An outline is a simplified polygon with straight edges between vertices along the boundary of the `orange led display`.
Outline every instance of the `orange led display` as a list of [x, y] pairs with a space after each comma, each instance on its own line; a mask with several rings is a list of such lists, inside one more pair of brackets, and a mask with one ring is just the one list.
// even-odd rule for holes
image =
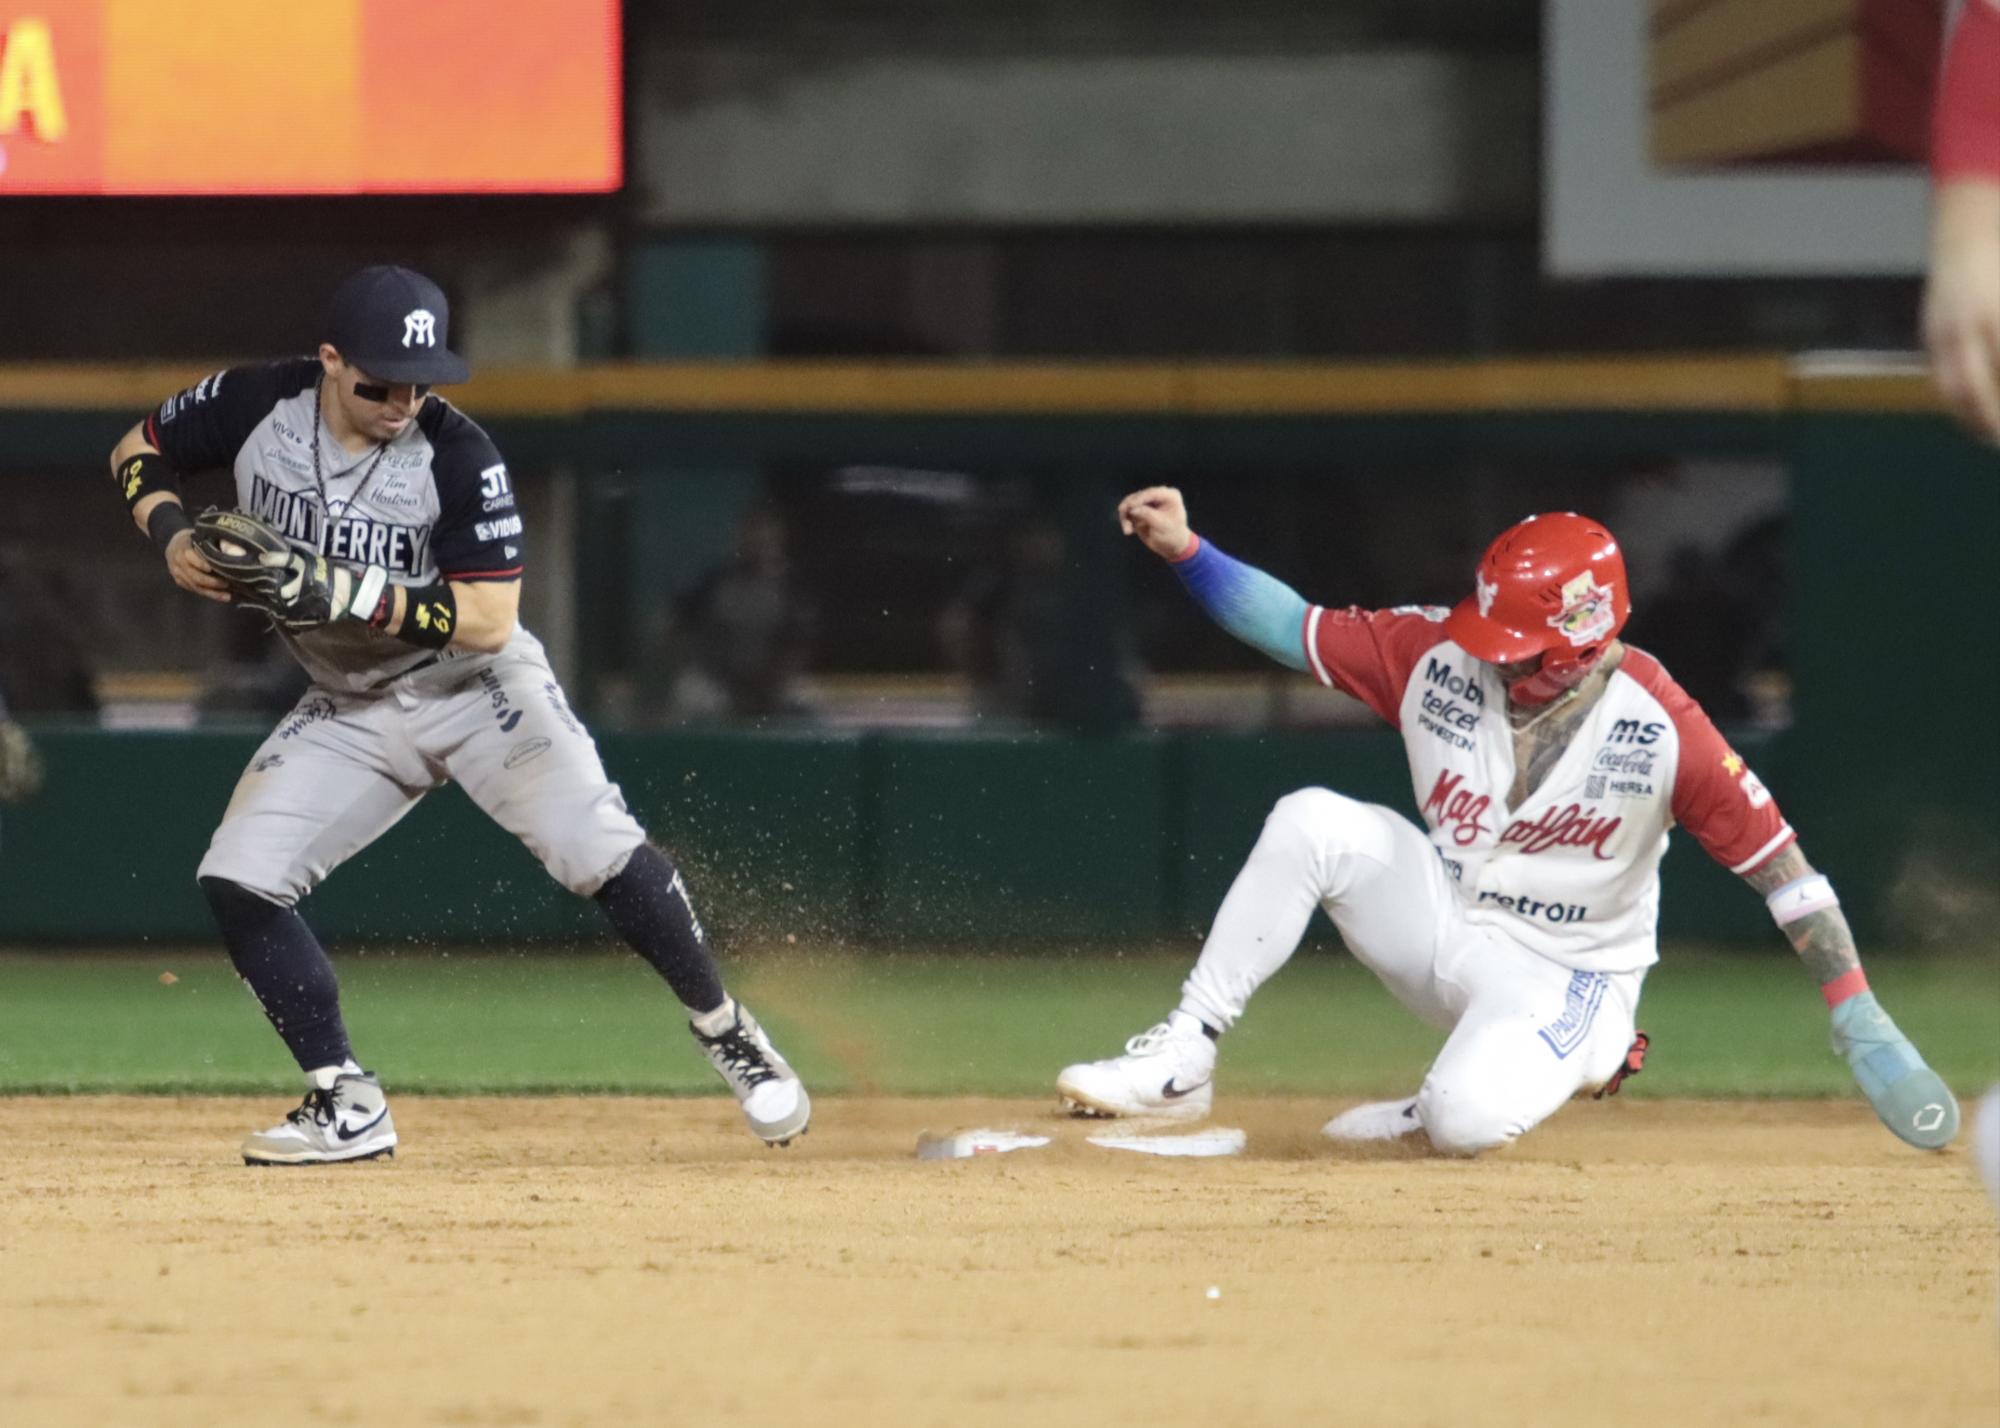
[[621, 183], [620, 0], [318, 0], [310, 4], [274, 4], [269, 0], [0, 0], [0, 197], [10, 194], [257, 194], [606, 192]]

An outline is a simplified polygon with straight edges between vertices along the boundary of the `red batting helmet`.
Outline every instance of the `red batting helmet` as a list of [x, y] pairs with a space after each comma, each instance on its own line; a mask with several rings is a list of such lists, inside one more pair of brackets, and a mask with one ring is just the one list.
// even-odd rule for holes
[[1571, 512], [1532, 516], [1502, 533], [1485, 552], [1476, 572], [1476, 593], [1456, 606], [1445, 622], [1446, 635], [1477, 658], [1498, 665], [1539, 659], [1535, 672], [1509, 682], [1510, 699], [1526, 706], [1546, 703], [1587, 676], [1626, 622], [1631, 610], [1624, 562], [1615, 538], [1600, 523]]

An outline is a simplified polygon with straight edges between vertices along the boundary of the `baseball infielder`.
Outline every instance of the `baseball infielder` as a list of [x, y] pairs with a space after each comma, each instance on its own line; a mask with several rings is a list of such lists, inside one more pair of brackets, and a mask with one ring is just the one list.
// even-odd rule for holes
[[1809, 865], [1769, 792], [1655, 659], [1617, 639], [1631, 609], [1622, 557], [1608, 530], [1574, 513], [1535, 516], [1502, 533], [1479, 562], [1474, 594], [1454, 608], [1324, 609], [1192, 534], [1179, 491], [1151, 487], [1120, 503], [1121, 526], [1170, 563], [1194, 599], [1229, 632], [1279, 662], [1357, 697], [1402, 731], [1424, 829], [1386, 809], [1311, 788], [1281, 798], [1222, 905], [1176, 1010], [1114, 1058], [1067, 1067], [1057, 1080], [1060, 1097], [1082, 1114], [1200, 1118], [1210, 1110], [1218, 1039], [1240, 1018], [1252, 993], [1291, 957], [1315, 908], [1325, 909], [1350, 950], [1409, 1009], [1450, 1033], [1416, 1094], [1347, 1111], [1324, 1128], [1337, 1141], [1424, 1136], [1436, 1152], [1468, 1155], [1513, 1141], [1583, 1088], [1610, 1087], [1639, 1068], [1646, 1044], [1634, 1021], [1642, 980], [1657, 956], [1658, 865], [1676, 823], [1757, 891], [1823, 989], [1836, 1046], [1885, 1125], [1915, 1147], [1942, 1148], [1958, 1128], [1958, 1104], [1871, 994], [1831, 883]]
[[[540, 643], [517, 621], [525, 535], [508, 469], [485, 432], [430, 388], [467, 378], [467, 364], [447, 347], [449, 307], [435, 283], [401, 267], [368, 267], [335, 291], [318, 356], [226, 370], [171, 398], [116, 445], [111, 468], [136, 522], [161, 547], [173, 582], [197, 595], [244, 604], [266, 613], [313, 680], [308, 692], [259, 749], [241, 778], [197, 874], [232, 960], [307, 1077], [302, 1106], [242, 1145], [249, 1164], [316, 1164], [391, 1155], [398, 1139], [379, 1081], [355, 1061], [342, 1020], [334, 970], [296, 905], [334, 869], [389, 829], [431, 788], [456, 780], [487, 814], [522, 839], [560, 883], [600, 904], [619, 933], [659, 971], [688, 1010], [695, 1039], [739, 1100], [752, 1132], [778, 1146], [807, 1129], [811, 1102], [750, 1012], [726, 995], [680, 873], [636, 824], [552, 673]], [[178, 474], [222, 465], [233, 470], [239, 510], [190, 518], [178, 495]], [[406, 874], [413, 895], [424, 886], [421, 868]]]

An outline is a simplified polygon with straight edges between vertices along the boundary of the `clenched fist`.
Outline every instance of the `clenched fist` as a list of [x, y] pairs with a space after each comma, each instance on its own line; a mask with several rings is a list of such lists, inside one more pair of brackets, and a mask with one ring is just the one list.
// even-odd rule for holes
[[1130, 494], [1119, 503], [1118, 514], [1121, 531], [1128, 535], [1137, 535], [1149, 550], [1165, 559], [1175, 559], [1185, 553], [1192, 539], [1183, 497], [1177, 488], [1156, 486]]

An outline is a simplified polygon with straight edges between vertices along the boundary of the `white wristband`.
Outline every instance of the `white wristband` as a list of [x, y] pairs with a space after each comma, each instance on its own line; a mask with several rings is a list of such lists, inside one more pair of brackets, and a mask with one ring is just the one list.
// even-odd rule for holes
[[373, 616], [388, 582], [388, 572], [383, 566], [368, 565], [348, 572], [352, 583], [351, 588], [344, 592], [335, 591], [337, 595], [345, 593], [347, 608], [335, 611], [336, 619], [342, 614], [365, 622]]
[[1815, 913], [1839, 906], [1839, 900], [1826, 875], [1816, 873], [1795, 880], [1776, 889], [1767, 896], [1766, 903], [1777, 925], [1781, 928]]

